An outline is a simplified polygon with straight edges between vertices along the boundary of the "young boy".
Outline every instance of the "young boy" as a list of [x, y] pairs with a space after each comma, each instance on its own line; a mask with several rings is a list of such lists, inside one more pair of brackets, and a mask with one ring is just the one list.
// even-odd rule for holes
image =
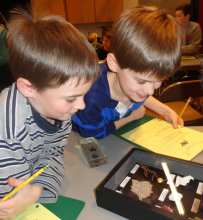
[[104, 31], [102, 34], [103, 43], [103, 47], [98, 49], [96, 52], [97, 52], [97, 57], [98, 55], [99, 60], [104, 60], [106, 59], [109, 52], [110, 52], [110, 48], [111, 34], [111, 30], [106, 30], [108, 31]]
[[99, 76], [100, 72], [98, 65], [98, 59], [94, 50], [85, 37], [70, 24], [62, 18], [55, 16], [47, 16], [35, 11], [18, 9], [14, 13], [8, 26], [8, 44], [9, 60], [12, 72], [16, 81], [11, 87], [3, 90], [0, 96], [0, 166], [1, 170], [0, 175], [0, 199], [5, 196], [24, 181], [41, 168], [48, 164], [50, 167], [43, 172], [30, 183], [25, 186], [12, 197], [5, 201], [0, 201], [0, 219], [10, 218], [16, 215], [35, 202], [41, 202], [45, 203], [56, 202], [58, 193], [61, 186], [64, 173], [63, 156], [64, 147], [67, 143], [69, 134], [71, 130], [71, 116], [80, 109], [86, 107], [83, 100], [84, 96], [91, 86], [92, 82]]
[[[144, 6], [140, 6], [124, 11], [114, 24], [113, 27], [111, 41], [111, 51], [107, 57], [107, 66], [105, 62], [101, 66], [102, 76], [94, 82], [90, 90], [85, 97], [86, 108], [72, 116], [73, 124], [73, 130], [79, 132], [82, 136], [87, 137], [92, 136], [98, 138], [103, 138], [112, 133], [117, 129], [126, 124], [132, 121], [143, 117], [145, 112], [143, 105], [164, 116], [166, 120], [172, 122], [174, 128], [177, 128], [177, 122], [178, 115], [171, 109], [152, 97], [154, 90], [160, 87], [162, 81], [174, 73], [180, 65], [180, 59], [181, 55], [180, 48], [180, 41], [177, 24], [171, 16], [167, 15], [165, 11], [160, 11], [156, 8]], [[183, 120], [180, 118], [178, 124], [183, 125]]]
[[175, 14], [175, 18], [178, 24], [179, 26], [180, 24], [182, 35], [182, 47], [181, 45], [182, 53], [185, 55], [193, 55], [198, 54], [199, 46], [200, 43], [202, 38], [202, 33], [201, 28], [199, 24], [191, 21], [190, 20], [193, 14], [193, 9], [192, 5], [188, 4], [184, 4], [176, 8]]

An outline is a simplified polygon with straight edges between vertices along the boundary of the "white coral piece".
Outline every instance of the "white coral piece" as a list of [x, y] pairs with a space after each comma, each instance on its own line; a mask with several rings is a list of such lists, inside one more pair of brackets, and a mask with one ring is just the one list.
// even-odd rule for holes
[[189, 176], [182, 177], [178, 176], [176, 177], [176, 181], [175, 186], [178, 187], [180, 185], [186, 186], [190, 181], [190, 180], [194, 180], [194, 178], [193, 177], [189, 175]]
[[[174, 201], [175, 201], [173, 195], [173, 194], [172, 192], [169, 196], [169, 200]], [[183, 195], [182, 194], [177, 192], [178, 198], [180, 201], [182, 199]]]

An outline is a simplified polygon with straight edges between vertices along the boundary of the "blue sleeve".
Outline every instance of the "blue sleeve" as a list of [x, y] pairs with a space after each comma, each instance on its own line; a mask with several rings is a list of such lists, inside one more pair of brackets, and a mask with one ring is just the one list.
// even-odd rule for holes
[[87, 102], [84, 110], [81, 110], [72, 116], [72, 122], [73, 131], [75, 131], [79, 133], [84, 137], [94, 137], [98, 139], [102, 139], [116, 131], [116, 128], [113, 120], [111, 121], [105, 120], [105, 119], [101, 114], [100, 108], [96, 104]]

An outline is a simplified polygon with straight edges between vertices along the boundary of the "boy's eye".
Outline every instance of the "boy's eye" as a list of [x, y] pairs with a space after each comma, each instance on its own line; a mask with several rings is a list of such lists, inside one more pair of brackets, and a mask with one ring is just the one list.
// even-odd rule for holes
[[65, 100], [69, 103], [71, 103], [77, 99], [75, 98], [71, 98], [73, 99], [67, 99]]
[[138, 81], [139, 84], [144, 84], [146, 82], [144, 81]]

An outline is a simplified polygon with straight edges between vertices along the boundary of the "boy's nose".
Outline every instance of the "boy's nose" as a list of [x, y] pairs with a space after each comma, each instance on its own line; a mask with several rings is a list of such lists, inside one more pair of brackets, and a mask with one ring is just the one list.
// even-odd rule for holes
[[78, 100], [77, 105], [76, 103], [75, 108], [79, 110], [83, 110], [85, 107], [85, 103], [83, 98], [80, 99], [82, 100]]
[[149, 95], [153, 95], [154, 93], [154, 87], [152, 83], [151, 83], [147, 85], [146, 86], [144, 89], [144, 93]]

